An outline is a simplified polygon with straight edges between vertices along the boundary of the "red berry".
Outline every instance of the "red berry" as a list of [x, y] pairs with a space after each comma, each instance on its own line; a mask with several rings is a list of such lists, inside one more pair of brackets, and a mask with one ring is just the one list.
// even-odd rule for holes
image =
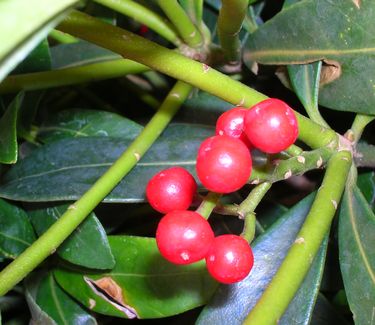
[[242, 107], [235, 107], [221, 114], [217, 121], [216, 126], [216, 135], [227, 135], [231, 137], [240, 139], [242, 141], [249, 147], [250, 143], [244, 131], [244, 121], [245, 115], [248, 110]]
[[259, 103], [252, 107], [245, 115], [245, 132], [252, 145], [262, 151], [268, 153], [277, 153], [286, 149], [295, 142], [298, 136], [298, 127], [295, 115], [292, 109], [284, 102], [278, 99], [270, 98]]
[[233, 235], [222, 235], [215, 238], [211, 247], [206, 257], [206, 262], [209, 273], [218, 281], [224, 283], [229, 284], [241, 281], [249, 274], [253, 266], [254, 258], [251, 248], [245, 239], [239, 236]]
[[220, 193], [228, 193], [236, 191], [244, 185], [248, 180], [250, 176], [252, 168], [252, 162], [250, 152], [244, 143], [240, 140], [225, 135], [221, 136], [214, 136], [207, 139], [200, 146], [197, 157], [196, 167], [198, 176], [204, 186], [209, 190]]
[[193, 211], [174, 211], [167, 214], [162, 218], [158, 226], [156, 234], [156, 241], [161, 255], [169, 261], [176, 264], [189, 264], [203, 259], [206, 255], [214, 239], [214, 234], [207, 220], [206, 220], [199, 214]]
[[156, 210], [162, 213], [167, 213], [174, 210], [184, 210], [188, 209], [192, 202], [195, 193], [197, 189], [197, 185], [192, 175], [186, 170], [180, 167], [174, 167], [161, 171], [152, 177], [148, 183], [146, 189], [146, 196], [151, 206]]

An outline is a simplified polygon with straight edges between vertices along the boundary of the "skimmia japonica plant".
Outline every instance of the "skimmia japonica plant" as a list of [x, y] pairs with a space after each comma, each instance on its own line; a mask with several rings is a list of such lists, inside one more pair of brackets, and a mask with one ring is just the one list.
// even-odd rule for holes
[[375, 155], [373, 121], [375, 114], [375, 2], [371, 0], [178, 0], [91, 0], [1, 0], [0, 9], [0, 324], [119, 324], [131, 322], [178, 324], [348, 324], [373, 325], [375, 315]]

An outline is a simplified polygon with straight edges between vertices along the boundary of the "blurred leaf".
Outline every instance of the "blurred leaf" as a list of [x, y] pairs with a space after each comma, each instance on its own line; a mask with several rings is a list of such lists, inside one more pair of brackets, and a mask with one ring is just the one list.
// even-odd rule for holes
[[[42, 201], [77, 200], [102, 175], [121, 154], [132, 141], [106, 137], [83, 137], [63, 139], [46, 145], [34, 151], [23, 160], [18, 163], [4, 176], [2, 185], [0, 187], [0, 196], [11, 199], [25, 201]], [[184, 167], [195, 175], [195, 163], [196, 155], [199, 145], [207, 136], [212, 135], [212, 128], [196, 125], [175, 124], [170, 126], [165, 132], [154, 144], [137, 165], [106, 198], [104, 202], [144, 202], [144, 192], [147, 182], [154, 174], [163, 169], [178, 165]]]
[[359, 167], [372, 167], [372, 169], [375, 165], [375, 145], [370, 144], [365, 142], [366, 141], [360, 141], [360, 142], [356, 144], [355, 148], [356, 154], [354, 157], [354, 161], [356, 166]]
[[1, 46], [0, 53], [0, 81], [20, 62], [23, 60], [36, 45], [47, 36], [49, 30], [53, 28], [65, 15], [69, 9], [79, 2], [78, 0], [62, 0], [58, 1], [42, 0], [2, 0], [0, 3], [0, 42]]
[[21, 92], [15, 97], [8, 107], [6, 111], [0, 120], [0, 163], [4, 163], [11, 164], [16, 163], [18, 154], [17, 133], [17, 118], [18, 112], [23, 100], [24, 93]]
[[318, 0], [304, 0], [283, 10], [262, 26], [248, 38], [244, 61], [256, 61], [262, 64], [300, 64], [323, 60], [326, 64], [322, 70], [319, 103], [333, 109], [371, 114], [375, 114], [375, 98], [373, 74], [372, 72], [375, 68], [374, 38], [372, 33], [375, 16], [375, 1]]
[[263, 231], [265, 231], [271, 227], [280, 217], [288, 211], [288, 208], [280, 204], [273, 203], [271, 202], [267, 202], [266, 205], [265, 209], [263, 210], [259, 213], [257, 213], [257, 220], [259, 224], [263, 229]]
[[338, 312], [324, 296], [323, 294], [319, 293], [316, 302], [314, 310], [311, 321], [311, 325], [329, 325], [336, 324], [345, 325], [349, 325], [348, 321]]
[[[89, 268], [100, 269], [110, 269], [115, 265], [115, 261], [110, 249], [107, 236], [104, 229], [94, 213], [91, 213], [62, 244], [57, 250], [58, 255], [62, 258], [74, 264]], [[68, 208], [69, 204], [61, 205], [28, 212], [32, 223], [38, 235], [41, 236], [54, 222], [58, 220], [61, 216]]]
[[356, 324], [365, 324], [372, 325], [374, 313], [375, 291], [375, 254], [374, 245], [375, 223], [375, 216], [368, 204], [364, 196], [356, 186], [352, 187], [348, 186], [344, 194], [339, 218], [339, 243], [340, 265], [348, 301]]
[[6, 257], [14, 259], [15, 258], [28, 247], [30, 246], [35, 239], [35, 235], [29, 219], [27, 215], [23, 210], [0, 199], [0, 253]]
[[83, 109], [71, 109], [67, 110], [61, 111], [44, 122], [42, 126], [38, 130], [37, 138], [44, 142], [50, 142], [70, 137], [86, 137], [90, 136], [97, 137], [113, 137], [125, 139], [133, 139], [142, 131], [143, 127], [136, 123], [124, 117], [117, 114], [104, 111]]
[[[254, 306], [269, 283], [272, 279], [285, 257], [290, 247], [293, 243], [299, 230], [302, 225], [314, 198], [314, 195], [310, 195], [285, 213], [267, 231], [256, 239], [253, 245], [254, 261], [254, 266], [249, 276], [237, 284], [220, 286], [209, 303], [203, 310], [196, 324], [200, 325], [207, 324], [230, 324], [232, 325], [241, 324], [249, 312]], [[305, 317], [309, 318], [311, 311], [311, 307], [316, 296], [316, 285], [315, 288], [305, 295], [303, 306], [298, 297], [299, 311], [305, 313]], [[321, 264], [324, 264], [324, 254], [320, 254], [314, 261], [314, 266], [310, 270], [308, 277], [319, 278], [321, 271]], [[299, 290], [297, 296], [302, 294]]]
[[47, 39], [44, 39], [26, 58], [26, 59], [19, 64], [12, 72], [12, 74], [30, 73], [35, 72], [50, 70], [51, 68], [51, 56], [49, 46]]
[[62, 44], [55, 46], [51, 48], [52, 68], [54, 69], [58, 69], [70, 67], [79, 66], [122, 58], [121, 56], [108, 50], [88, 42], [82, 41], [77, 43], [67, 44]]
[[358, 175], [357, 184], [367, 202], [371, 207], [373, 212], [375, 212], [375, 171], [370, 171], [372, 172], [369, 172]]
[[70, 270], [58, 269], [55, 273], [56, 280], [66, 291], [83, 304], [98, 313], [125, 318], [158, 318], [178, 314], [206, 303], [216, 288], [218, 284], [207, 274], [204, 261], [184, 266], [178, 266], [168, 262], [160, 254], [153, 238], [122, 236], [110, 236], [109, 240], [112, 250], [117, 262], [115, 268], [109, 272], [101, 274], [87, 273], [81, 274]]

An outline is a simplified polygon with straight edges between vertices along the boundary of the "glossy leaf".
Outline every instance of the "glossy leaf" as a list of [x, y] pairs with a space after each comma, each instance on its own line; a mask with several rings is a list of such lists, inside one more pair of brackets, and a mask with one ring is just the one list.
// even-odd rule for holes
[[375, 172], [371, 171], [363, 174], [358, 175], [357, 184], [363, 195], [366, 200], [371, 207], [374, 213], [375, 211]]
[[0, 3], [0, 30], [2, 31], [0, 35], [0, 42], [1, 46], [0, 53], [0, 81], [20, 62], [26, 57], [29, 53], [41, 40], [47, 36], [49, 30], [51, 29], [62, 19], [69, 9], [79, 2], [78, 0], [63, 0], [59, 1], [39, 0], [2, 0]]
[[0, 120], [0, 163], [12, 164], [16, 162], [18, 154], [17, 133], [17, 115], [23, 99], [23, 93], [19, 93], [13, 100], [10, 104], [6, 111], [3, 115]]
[[[242, 281], [236, 284], [228, 286], [220, 286], [212, 299], [202, 312], [197, 322], [198, 325], [209, 324], [241, 324], [251, 309], [252, 309], [271, 280], [285, 257], [289, 248], [293, 243], [314, 199], [314, 195], [310, 195], [285, 213], [268, 230], [257, 238], [253, 245], [254, 261], [254, 266], [249, 276]], [[304, 323], [307, 323], [311, 315], [318, 290], [322, 269], [325, 258], [325, 247], [323, 245], [309, 272], [305, 281], [295, 297], [293, 304], [297, 304], [297, 307], [290, 305], [289, 314], [283, 318], [284, 324], [293, 324], [292, 319], [302, 319]], [[305, 289], [310, 286], [309, 290]]]
[[[105, 137], [83, 137], [63, 139], [46, 145], [34, 151], [23, 160], [18, 163], [4, 176], [2, 185], [0, 187], [0, 196], [11, 199], [26, 201], [45, 201], [74, 200], [79, 198], [111, 165], [131, 142], [127, 140]], [[213, 134], [213, 129], [204, 126], [176, 124], [165, 131], [164, 135], [160, 137], [137, 165], [106, 198], [105, 202], [139, 202], [144, 201], [144, 190], [149, 179], [157, 172], [165, 168], [176, 165], [183, 166], [195, 174], [195, 161], [198, 148], [201, 142], [209, 135]]]
[[[54, 324], [63, 325], [67, 324], [82, 325], [92, 325], [97, 324], [96, 320], [75, 301], [59, 287], [53, 277], [52, 273], [49, 273], [42, 276], [33, 283], [28, 282], [28, 286], [33, 290], [34, 295], [28, 299], [30, 301], [28, 306], [33, 306], [34, 310], [39, 308], [38, 318], [44, 313], [44, 321], [46, 320]], [[34, 321], [35, 323], [34, 315], [32, 315]], [[42, 322], [38, 324], [46, 324]]]
[[372, 324], [374, 312], [375, 290], [375, 254], [374, 245], [375, 223], [375, 216], [373, 212], [370, 208], [365, 198], [358, 188], [355, 186], [351, 188], [349, 186], [345, 191], [340, 212], [339, 227], [339, 243], [340, 265], [346, 293], [350, 308], [352, 312], [356, 324]]
[[43, 125], [39, 128], [37, 137], [44, 142], [50, 142], [69, 137], [86, 137], [90, 136], [97, 137], [115, 137], [125, 139], [133, 139], [142, 131], [143, 127], [136, 123], [124, 117], [117, 114], [104, 111], [83, 109], [71, 109], [62, 111], [52, 116], [51, 118], [46, 120]]
[[0, 254], [8, 258], [15, 258], [28, 247], [30, 246], [35, 239], [35, 235], [29, 219], [26, 213], [18, 207], [0, 199]]
[[[92, 212], [63, 243], [57, 250], [57, 254], [62, 258], [74, 264], [89, 268], [102, 269], [110, 269], [115, 265], [115, 261], [110, 249], [106, 232], [97, 218]], [[68, 208], [68, 204], [61, 205], [38, 210], [30, 211], [29, 214], [33, 225], [38, 235], [42, 235], [54, 222], [58, 220], [61, 216]]]
[[375, 40], [372, 33], [375, 16], [375, 2], [367, 0], [358, 1], [304, 0], [283, 10], [253, 33], [246, 43], [245, 62], [255, 61], [262, 64], [300, 64], [323, 60], [327, 64], [323, 67], [321, 79], [321, 87], [319, 95], [319, 103], [333, 109], [345, 111], [352, 111], [371, 114], [375, 114], [375, 104], [374, 81], [372, 72], [375, 68]]
[[82, 273], [61, 269], [55, 270], [55, 277], [60, 285], [77, 300], [94, 311], [103, 314], [126, 318], [158, 318], [178, 314], [206, 303], [216, 288], [218, 284], [208, 275], [204, 261], [185, 266], [178, 266], [170, 263], [161, 257], [156, 246], [155, 239], [142, 237], [120, 236], [113, 236], [108, 238], [117, 263], [115, 268], [109, 272], [100, 274], [86, 272]]
[[55, 46], [51, 48], [52, 66], [53, 69], [58, 69], [70, 67], [79, 66], [101, 62], [110, 60], [119, 59], [121, 58], [121, 56], [108, 50], [88, 42], [82, 41], [77, 43], [67, 44], [62, 44]]

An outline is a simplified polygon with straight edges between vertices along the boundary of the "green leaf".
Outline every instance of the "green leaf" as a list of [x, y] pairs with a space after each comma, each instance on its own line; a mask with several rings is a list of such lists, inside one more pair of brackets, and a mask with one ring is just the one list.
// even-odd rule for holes
[[375, 212], [375, 172], [371, 171], [363, 174], [358, 175], [357, 184], [367, 202], [371, 207], [372, 211]]
[[[45, 324], [44, 321], [48, 320], [50, 324], [64, 325], [68, 324], [81, 325], [92, 325], [97, 324], [96, 320], [57, 285], [52, 273], [48, 273], [38, 279], [34, 279], [35, 283], [28, 282], [28, 287], [30, 287], [34, 294], [32, 297], [31, 305], [35, 309], [40, 309], [36, 317], [44, 316], [44, 319], [38, 324]], [[32, 315], [35, 323], [34, 315]]]
[[23, 210], [0, 199], [0, 254], [4, 255], [5, 257], [14, 259], [15, 258], [28, 247], [30, 246], [35, 239], [35, 235], [29, 219], [27, 215]]
[[356, 324], [372, 324], [374, 312], [375, 290], [375, 254], [374, 245], [375, 223], [375, 216], [367, 203], [365, 197], [355, 185], [354, 187], [348, 187], [345, 191], [339, 217], [339, 253], [341, 270], [348, 301]]
[[[233, 285], [220, 286], [213, 298], [203, 310], [197, 321], [197, 325], [204, 324], [241, 324], [249, 312], [254, 306], [273, 277], [284, 259], [290, 247], [293, 243], [299, 230], [303, 223], [313, 201], [315, 195], [310, 195], [285, 213], [267, 231], [257, 238], [253, 245], [253, 250], [255, 263], [250, 275], [242, 281]], [[297, 319], [306, 323], [310, 319], [315, 300], [319, 289], [319, 285], [325, 258], [325, 243], [321, 248], [305, 280], [288, 309], [288, 313], [282, 318], [283, 324], [294, 324], [293, 319]]]
[[[100, 269], [110, 269], [115, 265], [115, 261], [110, 249], [107, 236], [104, 229], [94, 213], [91, 213], [63, 243], [57, 250], [58, 255], [62, 258], [74, 264], [89, 268]], [[38, 235], [41, 236], [54, 222], [58, 220], [61, 216], [68, 208], [68, 204], [67, 204], [31, 211], [29, 213], [33, 225]]]
[[63, 0], [59, 1], [39, 0], [2, 0], [0, 3], [0, 30], [2, 31], [0, 35], [0, 42], [1, 46], [0, 53], [0, 81], [20, 62], [21, 62], [36, 45], [47, 36], [49, 30], [51, 29], [62, 19], [69, 9], [79, 2], [78, 0]]
[[46, 143], [69, 137], [86, 137], [90, 136], [97, 137], [112, 137], [126, 139], [133, 139], [142, 131], [143, 127], [136, 123], [124, 117], [117, 114], [104, 111], [84, 109], [71, 109], [62, 111], [50, 117], [50, 119], [46, 120], [38, 130], [37, 138]]
[[35, 72], [50, 70], [51, 68], [51, 57], [49, 45], [47, 39], [44, 39], [26, 58], [26, 59], [19, 64], [12, 72], [12, 74], [30, 73]]
[[17, 119], [18, 111], [21, 105], [23, 99], [24, 93], [20, 92], [14, 99], [10, 104], [6, 111], [0, 120], [0, 162], [3, 163], [12, 164], [16, 162], [18, 154], [17, 133]]
[[319, 293], [317, 299], [312, 317], [311, 322], [312, 325], [329, 325], [336, 324], [345, 325], [349, 325], [348, 321], [340, 314], [339, 314], [323, 294]]
[[[23, 160], [19, 161], [4, 177], [0, 190], [0, 196], [14, 200], [29, 201], [42, 201], [77, 200], [102, 175], [121, 154], [132, 141], [106, 137], [83, 137], [63, 139], [46, 145], [34, 151]], [[195, 174], [195, 161], [198, 148], [201, 142], [208, 136], [214, 133], [213, 128], [189, 124], [176, 124], [169, 127], [150, 149], [137, 165], [106, 198], [104, 202], [144, 202], [144, 190], [149, 179], [157, 172], [163, 169], [178, 165], [186, 168]]]
[[118, 59], [122, 58], [121, 56], [108, 50], [88, 42], [82, 41], [77, 43], [67, 44], [62, 44], [55, 46], [51, 48], [52, 66], [53, 69], [58, 69], [79, 66], [101, 62], [106, 61]]
[[216, 288], [218, 284], [208, 275], [204, 261], [185, 266], [178, 266], [168, 262], [160, 255], [154, 238], [123, 236], [113, 236], [108, 238], [117, 263], [115, 268], [107, 273], [100, 274], [87, 272], [83, 274], [69, 270], [59, 269], [54, 273], [57, 281], [67, 292], [80, 302], [94, 311], [103, 314], [126, 318], [159, 318], [177, 314], [205, 304]]
[[304, 0], [285, 9], [264, 24], [254, 33], [249, 38], [246, 44], [245, 61], [254, 61], [264, 64], [302, 64], [322, 60], [327, 64], [322, 70], [321, 85], [319, 97], [319, 104], [333, 109], [371, 114], [375, 114], [375, 96], [374, 87], [375, 83], [372, 72], [375, 68], [375, 40], [372, 33], [375, 16], [375, 2], [369, 0], [355, 1], [339, 0], [335, 1], [327, 0]]

